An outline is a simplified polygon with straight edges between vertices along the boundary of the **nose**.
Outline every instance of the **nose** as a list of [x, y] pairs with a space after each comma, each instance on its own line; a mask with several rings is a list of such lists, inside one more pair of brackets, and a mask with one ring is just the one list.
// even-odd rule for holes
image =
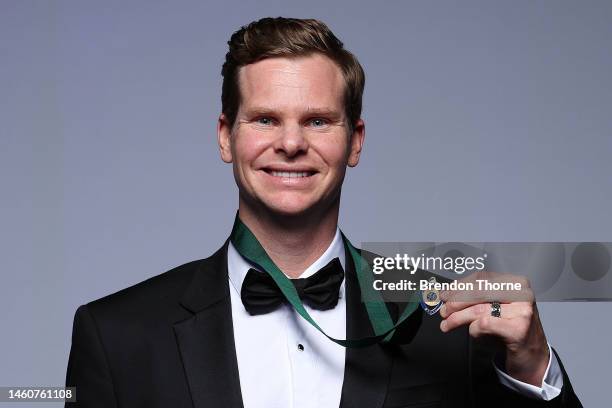
[[304, 134], [304, 130], [298, 125], [293, 125], [291, 126], [284, 126], [279, 133], [279, 135], [274, 144], [274, 148], [277, 153], [283, 153], [288, 157], [293, 157], [308, 151], [308, 142]]

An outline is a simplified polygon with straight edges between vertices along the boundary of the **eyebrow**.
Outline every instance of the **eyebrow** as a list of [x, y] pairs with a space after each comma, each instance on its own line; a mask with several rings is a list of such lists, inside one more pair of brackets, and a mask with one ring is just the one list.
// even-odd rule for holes
[[[329, 108], [325, 107], [310, 107], [305, 111], [309, 115], [315, 115], [335, 117], [339, 118], [342, 116], [342, 112], [339, 112], [334, 109]], [[245, 113], [249, 115], [256, 115], [275, 114], [277, 111], [277, 109], [273, 107], [267, 107], [256, 106], [249, 108], [245, 109]]]

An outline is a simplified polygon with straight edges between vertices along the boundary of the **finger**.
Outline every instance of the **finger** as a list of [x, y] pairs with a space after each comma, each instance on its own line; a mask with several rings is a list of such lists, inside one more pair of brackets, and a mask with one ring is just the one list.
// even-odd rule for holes
[[[450, 331], [464, 325], [468, 325], [478, 319], [491, 315], [492, 306], [488, 303], [480, 303], [452, 313], [440, 323], [440, 329], [444, 332]], [[501, 318], [507, 319], [524, 318], [530, 319], [533, 312], [533, 308], [532, 305], [526, 302], [501, 304]]]
[[443, 304], [440, 309], [440, 315], [445, 318], [456, 312], [466, 309], [479, 304], [489, 304], [495, 300], [495, 298], [491, 296], [491, 297], [476, 298], [468, 301], [448, 301]]
[[514, 319], [506, 319], [494, 317], [490, 315], [485, 315], [478, 319], [471, 322], [469, 326], [469, 335], [476, 338], [486, 335], [490, 335], [500, 337], [504, 343], [510, 343], [515, 341], [518, 324]]
[[[533, 302], [535, 298], [533, 291], [528, 287], [521, 285], [521, 290], [480, 290], [476, 285], [474, 289], [456, 290], [451, 290], [440, 293], [440, 299], [446, 303], [445, 313], [448, 315], [455, 311], [460, 310], [479, 303], [489, 303], [495, 301], [502, 303], [523, 302]], [[507, 280], [501, 283], [509, 283]]]
[[458, 296], [450, 295], [457, 298], [461, 298], [464, 300], [449, 300], [444, 303], [440, 309], [441, 316], [444, 318], [457, 311], [465, 309], [474, 305], [486, 303], [490, 304], [492, 302], [496, 301], [502, 303], [509, 303], [499, 299], [504, 299], [498, 292], [486, 291], [482, 291], [480, 292], [471, 292], [471, 295], [464, 295]]
[[479, 318], [483, 317], [486, 313], [490, 311], [490, 304], [479, 303], [453, 312], [447, 315], [441, 315], [444, 319], [440, 324], [440, 328], [442, 332], [447, 332], [464, 325], [469, 324]]

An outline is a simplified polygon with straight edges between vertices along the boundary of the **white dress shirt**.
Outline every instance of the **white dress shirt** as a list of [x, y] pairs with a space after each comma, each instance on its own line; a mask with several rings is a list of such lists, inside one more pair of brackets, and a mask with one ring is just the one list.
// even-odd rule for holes
[[[228, 268], [232, 314], [238, 369], [244, 408], [339, 408], [344, 375], [345, 348], [332, 342], [295, 312], [292, 306], [286, 303], [270, 313], [252, 316], [245, 309], [242, 303], [240, 293], [243, 281], [249, 269], [256, 268], [241, 256], [230, 242], [228, 248]], [[511, 389], [528, 396], [547, 400], [556, 397], [561, 391], [562, 377], [558, 363], [552, 352], [542, 388], [520, 382], [495, 367], [500, 381]], [[322, 312], [304, 305], [307, 311], [326, 333], [335, 338], [346, 339], [346, 314], [345, 281], [342, 282], [337, 307]], [[345, 248], [338, 228], [331, 244], [321, 256], [303, 272], [300, 278], [309, 277], [337, 257], [345, 270]]]

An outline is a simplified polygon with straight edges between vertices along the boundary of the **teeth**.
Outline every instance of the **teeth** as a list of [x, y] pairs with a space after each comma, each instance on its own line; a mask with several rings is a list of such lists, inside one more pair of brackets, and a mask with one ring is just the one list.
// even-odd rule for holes
[[309, 176], [309, 172], [297, 172], [277, 171], [271, 171], [271, 175], [276, 177], [291, 178], [298, 178], [305, 177]]

